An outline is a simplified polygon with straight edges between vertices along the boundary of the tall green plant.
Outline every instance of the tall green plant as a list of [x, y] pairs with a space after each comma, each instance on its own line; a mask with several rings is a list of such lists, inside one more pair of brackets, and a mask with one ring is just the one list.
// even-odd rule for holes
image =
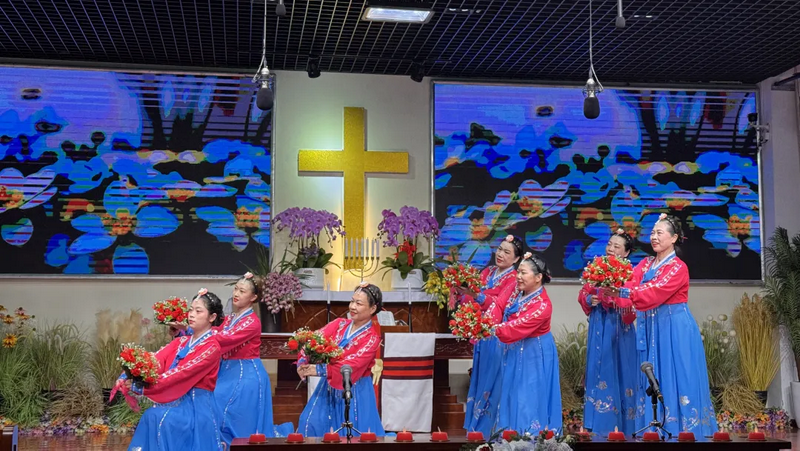
[[562, 381], [561, 387], [562, 391], [567, 389], [573, 392], [579, 391], [584, 385], [584, 380], [586, 368], [586, 361], [588, 332], [586, 324], [581, 322], [572, 331], [564, 325], [562, 330], [556, 334], [555, 340], [558, 353], [559, 369]]
[[77, 326], [70, 324], [47, 325], [28, 339], [27, 344], [31, 359], [36, 366], [36, 379], [41, 390], [63, 390], [87, 370], [87, 358], [89, 347]]
[[721, 314], [716, 319], [710, 314], [702, 324], [701, 331], [706, 359], [710, 387], [721, 388], [738, 377], [739, 361], [735, 336], [736, 332], [730, 329], [727, 315]]
[[786, 327], [789, 333], [792, 350], [798, 367], [798, 380], [800, 380], [800, 233], [790, 239], [787, 230], [779, 227], [771, 237], [769, 245], [765, 249], [766, 259], [765, 300], [774, 312], [778, 323]]
[[36, 376], [37, 366], [31, 359], [25, 342], [21, 342], [14, 348], [0, 348], [0, 405], [0, 415], [9, 419], [23, 427], [38, 424], [47, 400], [42, 396]]

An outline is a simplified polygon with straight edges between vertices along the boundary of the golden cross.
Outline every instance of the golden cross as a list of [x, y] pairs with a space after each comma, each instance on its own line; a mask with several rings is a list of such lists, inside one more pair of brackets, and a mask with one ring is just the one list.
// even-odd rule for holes
[[365, 178], [366, 174], [385, 173], [405, 174], [409, 172], [409, 157], [407, 152], [367, 151], [365, 143], [365, 109], [358, 107], [344, 107], [344, 127], [343, 150], [300, 150], [298, 158], [298, 172], [338, 172], [344, 175], [344, 226], [348, 237], [355, 238], [365, 237], [365, 201], [366, 187]]

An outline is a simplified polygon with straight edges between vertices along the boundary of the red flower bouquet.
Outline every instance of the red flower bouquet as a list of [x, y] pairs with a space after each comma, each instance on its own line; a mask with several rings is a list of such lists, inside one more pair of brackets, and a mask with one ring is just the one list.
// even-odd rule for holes
[[474, 293], [479, 293], [481, 286], [480, 273], [478, 269], [467, 264], [462, 264], [458, 263], [450, 266], [442, 271], [442, 282], [444, 286], [450, 289], [449, 308], [454, 310], [456, 302], [455, 288], [464, 288]]
[[630, 262], [624, 258], [618, 258], [614, 256], [598, 256], [584, 268], [581, 278], [582, 283], [600, 287], [612, 287], [621, 288], [632, 276], [633, 268]]
[[288, 340], [286, 347], [293, 352], [298, 352], [302, 349], [307, 359], [309, 364], [326, 364], [335, 362], [343, 353], [343, 349], [336, 343], [317, 331], [310, 331], [305, 328], [301, 328]]
[[460, 339], [466, 339], [473, 343], [481, 339], [490, 337], [492, 334], [492, 321], [487, 317], [483, 316], [480, 305], [475, 302], [465, 302], [460, 305], [456, 311], [453, 319], [448, 323], [453, 334]]
[[175, 297], [171, 297], [167, 299], [153, 304], [154, 320], [160, 324], [177, 323], [188, 324], [188, 319], [189, 305], [186, 299]]
[[131, 343], [122, 345], [122, 351], [117, 359], [121, 364], [126, 375], [133, 381], [140, 382], [147, 386], [157, 381], [159, 374], [159, 362], [153, 353], [146, 351], [143, 347]]

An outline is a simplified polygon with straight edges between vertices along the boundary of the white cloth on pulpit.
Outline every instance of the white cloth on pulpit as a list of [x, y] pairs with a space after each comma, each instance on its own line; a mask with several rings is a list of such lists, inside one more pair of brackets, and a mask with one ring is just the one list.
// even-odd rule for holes
[[383, 355], [383, 372], [381, 380], [381, 393], [382, 423], [386, 431], [430, 432], [433, 413], [433, 362], [436, 334], [430, 333], [386, 333]]

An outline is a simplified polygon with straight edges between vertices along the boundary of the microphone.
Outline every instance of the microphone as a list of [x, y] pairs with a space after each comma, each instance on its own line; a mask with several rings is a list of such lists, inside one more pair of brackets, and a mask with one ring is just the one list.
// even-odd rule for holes
[[274, 101], [274, 97], [273, 93], [269, 87], [269, 68], [264, 67], [259, 75], [261, 85], [257, 93], [256, 106], [261, 110], [269, 110], [273, 107]]
[[583, 107], [584, 115], [587, 119], [596, 119], [600, 113], [600, 106], [598, 98], [596, 96], [599, 91], [596, 83], [593, 77], [590, 77], [584, 87], [583, 91], [586, 96]]
[[646, 376], [650, 384], [652, 390], [655, 395], [663, 402], [663, 398], [661, 394], [658, 382], [654, 375], [653, 371], [653, 367], [652, 363], [648, 362], [643, 362], [641, 366], [641, 370]]
[[623, 17], [622, 8], [622, 0], [617, 0], [617, 16], [615, 22], [615, 27], [621, 29], [625, 27], [625, 18]]
[[341, 366], [340, 372], [342, 376], [343, 381], [344, 397], [346, 399], [351, 399], [351, 381], [352, 369], [350, 365], [345, 364]]

